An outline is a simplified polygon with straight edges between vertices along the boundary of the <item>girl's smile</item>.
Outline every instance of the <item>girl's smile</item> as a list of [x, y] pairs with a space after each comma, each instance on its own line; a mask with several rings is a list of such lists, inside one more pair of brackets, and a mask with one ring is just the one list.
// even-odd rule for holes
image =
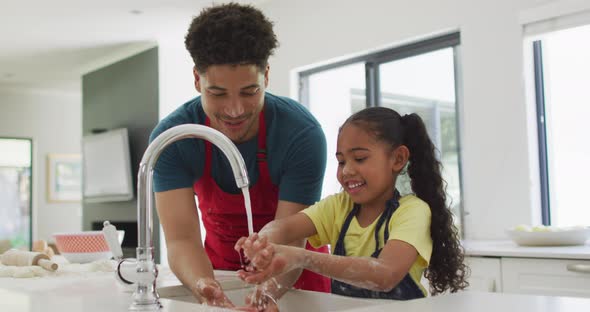
[[366, 182], [354, 181], [345, 182], [346, 186], [345, 188], [348, 193], [352, 195], [361, 192], [363, 188], [366, 184]]

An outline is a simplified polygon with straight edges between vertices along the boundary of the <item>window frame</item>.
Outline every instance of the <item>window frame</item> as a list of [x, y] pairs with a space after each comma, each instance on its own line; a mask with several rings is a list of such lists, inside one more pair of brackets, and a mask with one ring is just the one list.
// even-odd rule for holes
[[541, 210], [541, 220], [543, 225], [551, 226], [551, 215], [550, 210], [551, 202], [550, 202], [548, 157], [547, 142], [547, 130], [545, 120], [545, 93], [543, 67], [542, 40], [536, 40], [532, 42], [533, 62], [533, 67], [534, 85], [537, 128], [539, 167]]

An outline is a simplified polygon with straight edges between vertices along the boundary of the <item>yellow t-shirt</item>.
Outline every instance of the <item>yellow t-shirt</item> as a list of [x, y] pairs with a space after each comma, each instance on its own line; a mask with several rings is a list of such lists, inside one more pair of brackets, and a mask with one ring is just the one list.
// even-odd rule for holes
[[[406, 195], [399, 199], [400, 205], [391, 217], [389, 224], [389, 240], [395, 239], [403, 241], [413, 246], [418, 251], [418, 257], [410, 269], [409, 274], [426, 296], [427, 292], [420, 282], [423, 273], [429, 263], [432, 252], [432, 241], [430, 233], [431, 212], [427, 203], [413, 195]], [[302, 211], [311, 219], [317, 231], [317, 235], [307, 238], [311, 245], [317, 247], [328, 244], [335, 247], [341, 230], [347, 216], [353, 208], [353, 201], [345, 191], [334, 195], [331, 195]], [[355, 216], [352, 220], [344, 239], [347, 256], [370, 257], [375, 250], [375, 243], [374, 234], [378, 218], [371, 224], [363, 228], [359, 224]], [[380, 234], [381, 249], [383, 244], [384, 227], [381, 227]]]

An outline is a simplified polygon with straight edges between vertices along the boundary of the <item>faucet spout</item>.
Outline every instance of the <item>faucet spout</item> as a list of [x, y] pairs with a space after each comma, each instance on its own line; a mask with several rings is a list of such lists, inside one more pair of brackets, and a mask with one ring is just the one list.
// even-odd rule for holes
[[138, 178], [137, 210], [138, 224], [137, 271], [138, 276], [137, 287], [133, 296], [133, 301], [130, 310], [157, 310], [161, 308], [156, 288], [157, 269], [154, 261], [153, 246], [153, 212], [154, 200], [152, 188], [153, 184], [153, 170], [162, 151], [172, 143], [178, 140], [188, 138], [197, 138], [206, 140], [217, 146], [229, 160], [238, 188], [247, 188], [249, 184], [247, 169], [244, 160], [233, 142], [220, 132], [210, 127], [193, 124], [186, 124], [173, 127], [165, 131], [153, 140], [146, 150], [140, 163]]

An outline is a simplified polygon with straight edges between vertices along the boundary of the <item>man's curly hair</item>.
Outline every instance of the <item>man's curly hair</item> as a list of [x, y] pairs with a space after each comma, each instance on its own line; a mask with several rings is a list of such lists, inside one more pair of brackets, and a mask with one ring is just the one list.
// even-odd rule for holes
[[203, 9], [199, 15], [193, 19], [185, 39], [185, 45], [191, 56], [198, 72], [204, 73], [209, 66], [227, 64], [231, 65], [250, 64], [257, 65], [261, 70], [265, 69], [268, 63], [268, 58], [279, 44], [273, 31], [273, 23], [266, 18], [261, 11], [249, 5], [243, 5], [235, 3], [229, 3]]

